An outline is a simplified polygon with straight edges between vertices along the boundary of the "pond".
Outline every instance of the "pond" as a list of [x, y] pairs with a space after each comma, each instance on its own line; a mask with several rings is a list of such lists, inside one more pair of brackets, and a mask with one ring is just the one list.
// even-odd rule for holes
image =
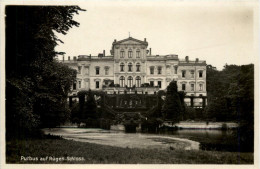
[[185, 138], [191, 140], [196, 141], [200, 143], [200, 149], [204, 150], [225, 151], [232, 151], [230, 152], [236, 151], [240, 151], [238, 135], [238, 133], [236, 129], [230, 130], [200, 130], [185, 129], [181, 130], [171, 131], [158, 132], [159, 135], [172, 135], [179, 138]]
[[107, 145], [112, 146], [134, 148], [164, 148], [173, 149], [196, 150], [200, 149], [204, 150], [227, 151], [237, 151], [239, 146], [237, 137], [236, 130], [220, 131], [222, 130], [187, 130], [167, 131], [155, 133], [126, 133], [122, 131], [108, 130], [99, 129], [81, 128], [55, 128], [51, 129], [43, 129], [46, 134], [58, 135], [64, 138], [82, 142], [87, 142], [91, 143]]

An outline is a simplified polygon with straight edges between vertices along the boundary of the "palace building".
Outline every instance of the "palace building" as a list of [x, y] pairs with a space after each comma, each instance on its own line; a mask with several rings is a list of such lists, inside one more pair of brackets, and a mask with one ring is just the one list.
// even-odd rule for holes
[[[67, 60], [62, 60], [61, 62], [67, 65], [71, 68], [77, 70], [77, 80], [72, 87], [72, 95], [81, 90], [100, 90], [104, 91], [108, 94], [118, 92], [118, 93], [127, 91], [132, 92], [134, 91], [140, 93], [147, 92], [145, 93], [152, 94], [160, 90], [165, 90], [170, 82], [173, 80], [177, 81], [178, 90], [186, 92], [186, 96], [207, 96], [206, 87], [206, 61], [202, 61], [197, 58], [196, 60], [189, 60], [188, 56], [183, 59], [179, 59], [177, 55], [169, 54], [171, 55], [152, 55], [151, 47], [148, 50], [148, 43], [145, 38], [143, 41], [130, 37], [119, 41], [114, 40], [110, 51], [110, 55], [106, 55], [105, 50], [96, 56], [88, 55], [82, 55], [71, 57], [69, 55]], [[199, 100], [197, 104], [202, 104]], [[189, 104], [187, 100], [184, 101]]]

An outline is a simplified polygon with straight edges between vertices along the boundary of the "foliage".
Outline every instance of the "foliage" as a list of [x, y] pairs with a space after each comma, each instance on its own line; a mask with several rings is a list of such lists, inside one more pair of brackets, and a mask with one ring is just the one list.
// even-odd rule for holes
[[176, 81], [172, 81], [167, 88], [166, 97], [164, 104], [162, 108], [162, 111], [164, 118], [172, 121], [175, 123], [181, 120], [181, 117], [183, 110], [179, 94], [177, 90], [177, 85]]
[[14, 136], [18, 133], [29, 133], [39, 127], [53, 127], [65, 121], [69, 115], [69, 111], [67, 104], [67, 95], [70, 90], [71, 82], [75, 80], [76, 72], [57, 62], [54, 58], [59, 54], [64, 54], [54, 50], [58, 42], [63, 42], [56, 36], [55, 32], [65, 34], [72, 26], [80, 26], [77, 22], [72, 19], [74, 14], [82, 10], [76, 6], [7, 6], [6, 9], [6, 93], [6, 122], [7, 136]]
[[206, 113], [209, 118], [215, 117], [217, 121], [230, 121], [228, 120], [237, 121], [240, 125], [240, 135], [239, 140], [242, 146], [246, 146], [250, 145], [252, 147], [249, 149], [253, 150], [254, 126], [254, 65], [252, 64], [239, 66], [235, 65], [226, 65], [222, 71], [217, 71], [213, 69], [207, 68], [207, 81], [208, 101], [208, 105], [206, 109]]

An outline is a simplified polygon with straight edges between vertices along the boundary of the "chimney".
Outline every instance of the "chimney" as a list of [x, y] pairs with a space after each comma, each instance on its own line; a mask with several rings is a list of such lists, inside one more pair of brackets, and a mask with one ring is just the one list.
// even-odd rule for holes
[[70, 61], [70, 56], [68, 56], [68, 60]]
[[63, 63], [64, 61], [64, 54], [63, 56]]
[[186, 62], [189, 62], [189, 56], [186, 56], [185, 59]]
[[144, 42], [146, 42], [146, 38], [144, 38]]
[[91, 53], [89, 56], [91, 57]]
[[200, 59], [196, 58], [196, 62], [199, 62], [199, 60]]
[[105, 50], [103, 50], [103, 57], [105, 57]]
[[152, 55], [151, 51], [151, 47], [150, 50], [150, 55]]
[[75, 61], [77, 60], [75, 55], [73, 58], [74, 62]]
[[114, 42], [117, 42], [116, 38], [115, 40], [114, 38]]

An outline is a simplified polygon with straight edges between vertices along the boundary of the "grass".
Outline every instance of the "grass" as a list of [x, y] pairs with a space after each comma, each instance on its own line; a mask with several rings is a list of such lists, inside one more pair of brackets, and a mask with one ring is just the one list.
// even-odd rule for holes
[[[57, 138], [48, 137], [43, 139], [14, 140], [6, 141], [6, 163], [28, 163], [32, 164], [37, 163], [74, 163], [81, 164], [79, 163], [92, 164], [164, 164], [228, 164], [253, 164], [253, 153], [222, 152], [212, 151], [192, 150], [192, 151], [165, 149], [148, 149], [126, 148], [122, 148], [96, 144], [79, 142]], [[34, 158], [37, 157], [39, 161], [28, 161], [20, 160], [21, 156]], [[61, 158], [60, 160], [54, 161], [50, 160], [40, 161], [40, 158], [44, 159], [50, 156], [54, 158]], [[80, 160], [67, 161], [62, 159], [62, 156], [65, 160], [68, 157], [81, 157]]]

